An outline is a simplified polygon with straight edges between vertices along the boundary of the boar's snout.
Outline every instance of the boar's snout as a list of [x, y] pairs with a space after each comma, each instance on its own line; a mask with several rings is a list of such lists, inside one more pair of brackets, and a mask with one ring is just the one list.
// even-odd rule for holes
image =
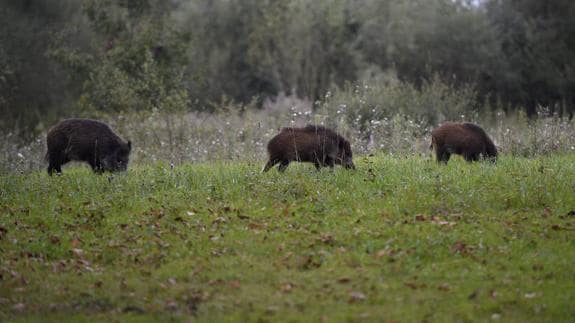
[[103, 171], [116, 172], [122, 172], [127, 170], [127, 163], [124, 162], [119, 160], [115, 160], [111, 158], [105, 158], [102, 162], [102, 169]]
[[355, 170], [356, 168], [351, 158], [346, 158], [343, 164], [344, 168], [349, 169]]
[[115, 171], [125, 172], [127, 169], [127, 165], [128, 167], [127, 163], [120, 161], [119, 163], [118, 161], [115, 169]]
[[486, 157], [487, 160], [493, 164], [496, 164], [497, 160], [497, 155], [493, 155], [495, 156], [490, 156]]
[[105, 157], [102, 161], [102, 167], [104, 171], [117, 172], [121, 172], [126, 171], [128, 166], [129, 160], [129, 152], [122, 149], [118, 149], [117, 151]]

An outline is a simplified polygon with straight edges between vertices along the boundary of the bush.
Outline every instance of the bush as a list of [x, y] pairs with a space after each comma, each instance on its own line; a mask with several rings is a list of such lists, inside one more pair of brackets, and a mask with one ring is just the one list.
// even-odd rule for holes
[[349, 83], [342, 88], [335, 88], [326, 95], [324, 100], [319, 106], [320, 113], [338, 118], [345, 116], [347, 123], [352, 124], [365, 131], [375, 122], [390, 119], [397, 115], [406, 115], [422, 124], [428, 125], [434, 125], [446, 120], [468, 119], [476, 115], [477, 102], [474, 90], [470, 86], [457, 90], [436, 78], [429, 82], [424, 82], [420, 89], [409, 83], [403, 82], [392, 75], [385, 74], [375, 77], [371, 77], [361, 82], [354, 84]]

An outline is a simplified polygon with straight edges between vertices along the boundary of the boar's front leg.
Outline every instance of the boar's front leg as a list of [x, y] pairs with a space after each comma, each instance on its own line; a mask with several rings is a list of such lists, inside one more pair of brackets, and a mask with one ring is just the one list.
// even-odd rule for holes
[[282, 161], [281, 162], [279, 166], [278, 169], [279, 172], [284, 172], [288, 166], [290, 162], [289, 160], [284, 160]]
[[89, 164], [95, 174], [101, 174], [104, 172], [103, 168], [101, 164], [98, 160], [91, 160], [87, 162], [89, 163]]
[[65, 163], [65, 158], [63, 157], [59, 154], [51, 153], [53, 154], [49, 154], [49, 165], [47, 170], [49, 175], [51, 176], [52, 175], [55, 170], [57, 174], [62, 174], [61, 165]]
[[331, 168], [333, 170], [335, 166], [335, 160], [332, 158], [328, 157], [325, 162], [327, 166]]
[[443, 147], [437, 147], [436, 150], [436, 158], [438, 163], [442, 163], [447, 164], [450, 158], [450, 154], [451, 155], [448, 150]]
[[266, 172], [270, 169], [276, 164], [280, 161], [278, 160], [274, 160], [270, 159], [266, 164], [262, 170], [262, 173]]
[[51, 163], [50, 164], [48, 167], [48, 171], [47, 169], [49, 175], [52, 176], [52, 175], [55, 170], [57, 174], [61, 174], [62, 173], [61, 166], [59, 165], [55, 165]]
[[464, 159], [468, 162], [478, 161], [479, 159], [479, 155], [475, 153], [467, 153], [464, 155]]

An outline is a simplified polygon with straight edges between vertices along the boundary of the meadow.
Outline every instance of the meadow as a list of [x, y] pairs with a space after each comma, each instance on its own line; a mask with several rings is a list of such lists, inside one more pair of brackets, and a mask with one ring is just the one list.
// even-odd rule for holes
[[458, 322], [499, 320], [507, 322], [566, 322], [575, 317], [575, 239], [575, 154], [561, 153], [529, 157], [502, 155], [497, 164], [464, 162], [460, 157], [453, 158], [447, 166], [438, 165], [429, 156], [378, 154], [356, 156], [357, 171], [347, 171], [339, 167], [316, 172], [311, 164], [291, 165], [283, 175], [274, 170], [260, 174], [264, 161], [229, 161], [171, 164], [165, 161], [135, 165], [125, 174], [95, 176], [85, 167], [66, 167], [62, 176], [48, 177], [44, 170], [4, 173], [0, 178], [0, 321], [119, 321], [123, 322], [162, 321], [299, 321]]

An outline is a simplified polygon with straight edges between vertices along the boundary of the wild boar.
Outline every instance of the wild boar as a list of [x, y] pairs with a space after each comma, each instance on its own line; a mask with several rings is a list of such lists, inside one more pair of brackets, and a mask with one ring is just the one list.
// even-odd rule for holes
[[330, 129], [316, 125], [308, 125], [302, 128], [290, 127], [280, 129], [280, 133], [271, 139], [268, 143], [267, 148], [269, 156], [269, 160], [261, 172], [267, 172], [270, 168], [279, 163], [278, 170], [283, 173], [291, 161], [304, 162], [312, 162], [318, 171], [323, 166], [333, 168], [335, 164], [341, 165], [347, 169], [356, 169], [352, 159], [352, 152], [349, 141]]
[[46, 160], [50, 163], [47, 170], [50, 176], [54, 171], [61, 173], [61, 166], [70, 161], [82, 161], [87, 162], [95, 173], [101, 173], [105, 171], [115, 172], [116, 171], [126, 171], [131, 150], [131, 141], [126, 142], [116, 135], [108, 125], [99, 121], [87, 119], [68, 119], [62, 121], [49, 130], [47, 137], [47, 149]]
[[431, 148], [435, 150], [437, 162], [442, 162], [446, 164], [450, 158], [451, 154], [457, 154], [462, 156], [468, 162], [476, 161], [481, 158], [490, 160], [495, 163], [498, 154], [496, 146], [482, 128], [472, 123], [464, 123], [446, 122], [431, 132], [432, 137]]

